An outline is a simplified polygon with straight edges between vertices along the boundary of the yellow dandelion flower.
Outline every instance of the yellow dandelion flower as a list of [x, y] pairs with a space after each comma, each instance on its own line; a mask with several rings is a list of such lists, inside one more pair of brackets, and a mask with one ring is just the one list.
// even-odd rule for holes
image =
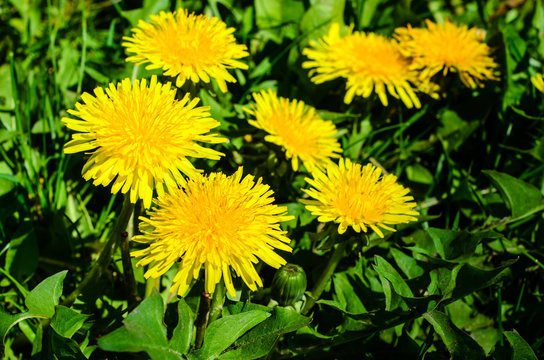
[[536, 74], [535, 76], [531, 77], [531, 81], [535, 88], [541, 92], [544, 93], [544, 80], [542, 75], [540, 74]]
[[417, 220], [418, 212], [413, 210], [416, 205], [412, 196], [408, 196], [409, 190], [396, 182], [396, 176], [390, 174], [382, 176], [380, 169], [370, 164], [363, 167], [359, 164], [354, 164], [348, 159], [340, 159], [339, 165], [333, 164], [328, 166], [326, 174], [320, 171], [313, 172], [313, 179], [304, 179], [313, 187], [309, 189], [303, 189], [313, 200], [301, 200], [312, 214], [318, 217], [319, 222], [328, 222], [333, 221], [339, 224], [338, 233], [343, 234], [350, 225], [356, 232], [365, 231], [369, 227], [383, 238], [384, 236], [380, 228], [392, 231], [396, 231], [388, 226]]
[[227, 71], [234, 68], [247, 69], [248, 65], [236, 60], [248, 56], [247, 47], [243, 45], [237, 44], [234, 35], [235, 28], [228, 28], [219, 18], [202, 15], [189, 14], [187, 10], [174, 12], [161, 12], [157, 15], [150, 15], [150, 23], [140, 20], [136, 28], [132, 29], [133, 37], [122, 37], [126, 41], [121, 44], [126, 47], [128, 52], [136, 53], [125, 60], [139, 64], [150, 63], [145, 69], [163, 69], [166, 76], [177, 77], [176, 86], [181, 87], [187, 79], [197, 84], [200, 80], [209, 84], [210, 78], [214, 78], [222, 92], [227, 92], [226, 82], [236, 83], [236, 79]]
[[220, 123], [210, 117], [209, 107], [197, 107], [198, 99], [189, 100], [188, 94], [181, 101], [175, 100], [176, 90], [171, 88], [170, 82], [164, 85], [157, 82], [157, 78], [153, 76], [148, 86], [146, 80], [135, 80], [133, 86], [128, 78], [115, 86], [112, 82], [107, 89], [96, 88], [93, 95], [85, 93], [81, 96], [83, 103], [76, 103], [76, 110], [67, 111], [80, 119], [65, 118], [61, 119], [67, 127], [78, 132], [72, 135], [72, 140], [65, 144], [64, 153], [87, 152], [90, 156], [83, 168], [82, 175], [87, 180], [93, 179], [93, 184], [106, 186], [113, 182], [111, 193], [126, 193], [130, 191], [130, 201], [134, 203], [141, 197], [146, 208], [150, 207], [154, 186], [160, 195], [167, 189], [177, 188], [176, 183], [183, 182], [182, 173], [190, 177], [199, 173], [186, 156], [211, 159], [218, 159], [223, 153], [198, 145], [197, 141], [207, 143], [221, 143], [227, 140], [214, 134], [209, 134], [210, 129], [217, 127]]
[[323, 168], [330, 159], [341, 157], [337, 154], [343, 150], [335, 137], [338, 133], [334, 124], [330, 121], [322, 120], [313, 107], [307, 105], [303, 102], [298, 100], [290, 100], [279, 96], [272, 90], [264, 90], [259, 93], [253, 93], [255, 104], [243, 109], [256, 119], [247, 121], [252, 125], [267, 132], [266, 141], [280, 146], [285, 150], [287, 159], [291, 159], [293, 170], [298, 170], [300, 160], [309, 172], [316, 168]]
[[384, 106], [388, 105], [388, 94], [401, 100], [409, 109], [413, 107], [420, 108], [421, 104], [415, 93], [415, 88], [418, 84], [417, 72], [410, 70], [410, 62], [401, 53], [396, 42], [387, 38], [373, 33], [353, 32], [349, 29], [346, 37], [340, 37], [340, 25], [336, 23], [330, 27], [329, 33], [318, 41], [312, 41], [309, 47], [301, 52], [311, 60], [302, 64], [302, 68], [310, 68], [311, 81], [318, 84], [341, 77], [347, 79], [346, 92], [344, 99], [345, 103], [351, 103], [355, 95], [365, 97], [369, 97], [372, 93], [376, 93]]
[[134, 237], [135, 242], [150, 243], [147, 248], [133, 252], [131, 256], [143, 258], [136, 265], [141, 266], [152, 264], [144, 275], [146, 278], [162, 276], [176, 261], [181, 260], [178, 271], [174, 278], [171, 292], [178, 286], [178, 294], [184, 296], [193, 278], [198, 278], [201, 267], [205, 266], [205, 292], [213, 293], [216, 285], [222, 278], [230, 295], [236, 296], [231, 275], [231, 266], [253, 292], [263, 284], [253, 265], [260, 259], [276, 269], [287, 262], [274, 252], [274, 248], [290, 252], [292, 248], [287, 245], [290, 241], [278, 224], [294, 217], [287, 215], [287, 208], [273, 204], [273, 191], [259, 179], [255, 182], [253, 176], [247, 175], [242, 180], [242, 167], [229, 177], [221, 173], [212, 173], [208, 176], [198, 176], [190, 179], [178, 189], [159, 197], [157, 201], [158, 207], [149, 211], [149, 218], [141, 217], [140, 228], [143, 234]]
[[482, 80], [497, 80], [493, 73], [494, 69], [498, 66], [490, 55], [490, 48], [482, 41], [485, 35], [484, 31], [474, 28], [469, 29], [466, 25], [457, 25], [447, 20], [444, 24], [437, 24], [426, 19], [427, 28], [413, 28], [409, 25], [403, 28], [396, 29], [395, 36], [400, 42], [403, 53], [412, 59], [411, 68], [420, 72], [420, 79], [429, 79], [441, 70], [444, 76], [450, 71], [459, 73], [460, 78], [464, 85], [471, 88], [482, 86]]

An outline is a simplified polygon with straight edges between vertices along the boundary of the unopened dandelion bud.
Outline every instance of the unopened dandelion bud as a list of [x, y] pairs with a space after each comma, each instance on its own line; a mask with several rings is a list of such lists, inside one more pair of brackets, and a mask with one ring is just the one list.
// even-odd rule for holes
[[272, 284], [272, 297], [282, 306], [290, 306], [301, 299], [306, 290], [307, 284], [307, 280], [305, 272], [302, 267], [295, 264], [287, 264], [276, 271]]

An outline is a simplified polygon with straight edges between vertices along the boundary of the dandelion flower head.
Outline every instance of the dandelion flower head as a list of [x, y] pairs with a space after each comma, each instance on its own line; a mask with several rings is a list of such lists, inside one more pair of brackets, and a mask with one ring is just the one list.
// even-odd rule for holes
[[348, 159], [340, 159], [338, 165], [334, 164], [328, 166], [326, 173], [319, 171], [313, 173], [313, 179], [305, 178], [312, 188], [302, 190], [315, 200], [301, 200], [312, 214], [318, 217], [318, 222], [328, 222], [333, 221], [339, 224], [338, 233], [343, 234], [350, 225], [356, 232], [365, 231], [371, 229], [383, 238], [384, 236], [380, 228], [395, 231], [390, 225], [405, 223], [417, 220], [418, 212], [413, 210], [416, 205], [412, 196], [407, 195], [410, 190], [397, 183], [397, 179], [393, 174], [382, 175], [380, 169], [371, 164], [367, 164], [363, 167], [359, 164], [354, 164]]
[[281, 230], [279, 223], [294, 218], [286, 214], [288, 208], [274, 205], [273, 191], [259, 180], [255, 181], [253, 176], [249, 175], [242, 178], [242, 167], [232, 175], [228, 176], [222, 173], [212, 173], [206, 177], [201, 175], [190, 179], [178, 189], [159, 197], [157, 201], [158, 206], [149, 212], [149, 218], [141, 217], [140, 229], [143, 234], [133, 237], [134, 241], [150, 244], [147, 248], [133, 252], [131, 256], [142, 257], [137, 266], [151, 264], [144, 277], [159, 277], [171, 268], [174, 263], [181, 260], [171, 291], [178, 287], [178, 294], [183, 296], [194, 279], [198, 278], [201, 267], [205, 267], [205, 292], [213, 293], [216, 285], [223, 277], [228, 293], [235, 296], [231, 273], [231, 267], [253, 292], [263, 284], [253, 265], [261, 259], [270, 266], [277, 268], [286, 263], [284, 259], [273, 251], [277, 249], [292, 252], [286, 232]]
[[442, 25], [426, 20], [427, 28], [413, 28], [409, 25], [404, 28], [397, 28], [394, 35], [400, 43], [403, 53], [412, 59], [411, 69], [419, 71], [421, 79], [429, 79], [440, 71], [445, 75], [450, 71], [458, 73], [464, 85], [471, 88], [482, 86], [482, 82], [487, 79], [492, 80], [497, 80], [493, 73], [497, 65], [490, 55], [490, 48], [482, 41], [485, 35], [484, 31], [474, 28], [469, 29], [466, 25], [457, 25], [447, 20]]
[[322, 168], [332, 158], [341, 157], [337, 154], [343, 150], [335, 137], [338, 133], [334, 124], [330, 121], [322, 120], [313, 107], [307, 105], [303, 102], [298, 100], [290, 100], [279, 96], [272, 90], [264, 90], [253, 94], [255, 103], [244, 110], [256, 118], [248, 121], [250, 124], [267, 132], [266, 141], [280, 146], [285, 150], [287, 159], [291, 159], [293, 170], [298, 170], [300, 160], [310, 173], [315, 168]]
[[419, 108], [421, 104], [415, 93], [419, 81], [416, 72], [411, 70], [409, 60], [402, 55], [395, 41], [374, 33], [353, 32], [348, 28], [348, 36], [341, 37], [339, 24], [334, 23], [330, 28], [328, 34], [317, 41], [312, 41], [309, 46], [302, 51], [310, 60], [303, 63], [301, 67], [312, 69], [310, 73], [311, 79], [314, 83], [318, 84], [341, 77], [347, 79], [346, 92], [344, 99], [345, 103], [351, 103], [355, 96], [369, 97], [372, 93], [376, 93], [384, 106], [388, 106], [388, 94], [401, 100], [408, 108], [414, 107]]
[[247, 47], [236, 43], [236, 39], [233, 35], [235, 28], [230, 28], [218, 18], [202, 15], [189, 14], [187, 10], [179, 10], [175, 12], [161, 12], [157, 15], [150, 15], [150, 23], [140, 20], [136, 28], [132, 29], [133, 37], [125, 37], [122, 45], [135, 55], [128, 57], [127, 61], [134, 62], [138, 64], [149, 63], [146, 69], [163, 69], [166, 76], [177, 77], [175, 86], [180, 87], [188, 80], [194, 83], [201, 81], [208, 84], [211, 78], [215, 79], [222, 92], [227, 92], [226, 82], [236, 82], [235, 78], [227, 71], [231, 68], [248, 69], [247, 65], [237, 60], [248, 56]]
[[113, 182], [111, 193], [130, 193], [130, 201], [135, 203], [137, 199], [142, 199], [145, 207], [150, 208], [154, 187], [161, 195], [167, 189], [177, 188], [177, 183], [183, 182], [183, 175], [194, 176], [199, 172], [186, 157], [218, 159], [223, 153], [201, 146], [196, 142], [211, 143], [219, 143], [227, 141], [215, 134], [209, 134], [210, 129], [217, 127], [220, 123], [210, 117], [209, 107], [197, 107], [198, 97], [190, 100], [188, 94], [181, 100], [175, 100], [176, 90], [172, 88], [170, 83], [164, 84], [157, 83], [157, 79], [154, 75], [148, 85], [146, 80], [135, 80], [133, 85], [128, 78], [115, 86], [112, 82], [107, 89], [96, 88], [93, 95], [85, 93], [81, 96], [83, 103], [76, 103], [76, 110], [67, 111], [79, 119], [65, 118], [61, 119], [67, 127], [77, 132], [72, 135], [72, 140], [65, 144], [64, 153], [84, 152], [90, 155], [83, 168], [82, 175], [87, 180], [93, 179], [93, 184], [106, 186]]
[[544, 93], [544, 80], [542, 75], [541, 74], [537, 74], [532, 77], [531, 76], [531, 81], [535, 88], [541, 92]]

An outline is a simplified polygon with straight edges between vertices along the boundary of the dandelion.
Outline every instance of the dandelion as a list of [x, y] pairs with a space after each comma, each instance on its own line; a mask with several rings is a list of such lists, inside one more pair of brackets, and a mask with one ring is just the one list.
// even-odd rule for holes
[[474, 28], [469, 29], [466, 25], [457, 25], [447, 20], [442, 24], [437, 24], [426, 19], [427, 28], [413, 28], [409, 25], [404, 28], [396, 29], [395, 36], [400, 42], [403, 53], [412, 59], [411, 69], [419, 71], [421, 79], [429, 79], [436, 74], [441, 71], [444, 76], [449, 72], [457, 72], [464, 85], [471, 88], [482, 86], [482, 82], [487, 79], [492, 80], [497, 80], [493, 73], [494, 69], [498, 66], [490, 55], [490, 48], [482, 41], [486, 33]]
[[291, 248], [287, 245], [290, 241], [280, 227], [278, 223], [294, 219], [287, 215], [287, 208], [273, 205], [273, 191], [259, 179], [255, 182], [253, 176], [248, 175], [242, 179], [242, 168], [239, 168], [231, 177], [221, 173], [212, 173], [208, 176], [198, 176], [188, 180], [178, 189], [159, 197], [157, 201], [158, 207], [149, 211], [149, 218], [141, 217], [140, 228], [143, 234], [134, 237], [135, 242], [150, 243], [147, 248], [133, 252], [131, 256], [143, 258], [136, 265], [141, 266], [152, 264], [145, 274], [145, 278], [162, 276], [180, 258], [181, 262], [173, 281], [172, 291], [178, 286], [178, 294], [184, 296], [193, 278], [198, 278], [201, 267], [205, 266], [205, 292], [213, 293], [216, 285], [223, 278], [228, 292], [233, 296], [236, 294], [231, 277], [231, 267], [253, 292], [263, 284], [253, 265], [260, 259], [276, 269], [287, 262], [273, 250], [276, 249], [291, 252]]
[[136, 28], [132, 29], [133, 37], [125, 37], [122, 45], [136, 55], [128, 57], [127, 61], [134, 62], [138, 64], [151, 63], [145, 69], [163, 69], [165, 76], [177, 77], [176, 86], [181, 87], [187, 79], [197, 84], [200, 80], [208, 84], [211, 78], [215, 79], [222, 92], [227, 92], [226, 82], [236, 82], [235, 78], [227, 71], [231, 68], [248, 69], [247, 65], [237, 60], [248, 56], [247, 47], [236, 43], [236, 39], [233, 35], [235, 28], [228, 28], [219, 18], [202, 15], [189, 14], [187, 9], [175, 12], [161, 12], [157, 15], [150, 15], [150, 23], [140, 20]]
[[330, 27], [328, 34], [318, 41], [312, 41], [309, 47], [303, 50], [303, 54], [307, 56], [310, 60], [303, 63], [301, 67], [312, 69], [310, 73], [312, 82], [318, 84], [338, 78], [347, 78], [346, 91], [344, 99], [345, 103], [351, 103], [355, 95], [366, 98], [375, 92], [384, 106], [388, 105], [388, 94], [401, 100], [409, 109], [413, 107], [420, 108], [421, 104], [415, 93], [419, 82], [417, 73], [411, 70], [409, 60], [402, 55], [395, 41], [373, 33], [353, 32], [349, 29], [346, 37], [340, 37], [340, 25], [336, 23]]
[[149, 84], [144, 80], [135, 80], [133, 86], [128, 78], [115, 86], [112, 82], [107, 89], [96, 88], [93, 95], [85, 93], [81, 96], [83, 103], [76, 103], [76, 110], [67, 111], [80, 119], [65, 118], [61, 119], [67, 127], [78, 132], [72, 135], [72, 140], [65, 144], [64, 153], [86, 152], [90, 155], [82, 171], [83, 177], [87, 180], [93, 179], [93, 184], [107, 186], [112, 183], [111, 193], [130, 193], [130, 202], [135, 203], [138, 199], [142, 199], [145, 207], [150, 208], [154, 187], [159, 195], [183, 182], [182, 173], [188, 176], [194, 176], [199, 172], [186, 157], [204, 158], [217, 160], [223, 153], [201, 146], [196, 142], [211, 143], [220, 143], [227, 140], [215, 134], [209, 134], [210, 129], [217, 127], [220, 123], [210, 117], [209, 107], [197, 107], [198, 99], [189, 100], [188, 94], [181, 100], [175, 100], [176, 90], [171, 88], [170, 82], [164, 85], [157, 82], [157, 78], [153, 76]]
[[541, 92], [544, 93], [544, 80], [542, 75], [541, 74], [537, 74], [532, 77], [531, 76], [531, 81], [535, 88]]
[[319, 171], [313, 172], [313, 179], [305, 179], [313, 188], [303, 189], [313, 200], [302, 200], [306, 207], [313, 215], [318, 216], [318, 221], [323, 222], [333, 221], [339, 224], [338, 233], [343, 234], [350, 225], [356, 232], [365, 231], [370, 228], [383, 238], [384, 236], [380, 228], [392, 231], [396, 231], [388, 226], [417, 220], [418, 212], [413, 210], [416, 205], [412, 196], [408, 196], [409, 190], [396, 182], [397, 178], [391, 174], [382, 176], [380, 169], [370, 164], [363, 167], [359, 164], [354, 164], [348, 159], [340, 159], [339, 165], [333, 164], [328, 166], [326, 173]]
[[243, 109], [256, 118], [248, 121], [250, 124], [267, 132], [266, 141], [280, 146], [285, 150], [287, 159], [291, 159], [293, 170], [298, 170], [300, 160], [309, 172], [317, 168], [322, 168], [332, 158], [341, 157], [337, 154], [343, 150], [335, 137], [338, 133], [336, 128], [331, 121], [322, 120], [313, 107], [308, 106], [304, 102], [280, 97], [272, 90], [258, 92], [253, 94], [255, 104]]

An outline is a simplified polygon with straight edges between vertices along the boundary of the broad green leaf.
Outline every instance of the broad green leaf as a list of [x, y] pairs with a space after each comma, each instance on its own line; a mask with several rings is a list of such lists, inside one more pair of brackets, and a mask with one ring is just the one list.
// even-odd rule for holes
[[[37, 328], [35, 334], [34, 339], [32, 343], [32, 350], [31, 355], [34, 356], [37, 354], [43, 354], [42, 349], [43, 349], [44, 329], [44, 325], [40, 323]], [[21, 325], [23, 324], [25, 323], [21, 323]]]
[[498, 329], [494, 327], [487, 325], [488, 327], [471, 330], [471, 337], [475, 339], [482, 348], [486, 354], [489, 354], [500, 338], [500, 334]]
[[375, 258], [376, 265], [374, 265], [374, 268], [378, 274], [388, 280], [392, 285], [396, 293], [402, 296], [407, 297], [413, 297], [413, 294], [410, 288], [395, 268], [384, 259], [380, 256], [376, 255]]
[[473, 255], [474, 251], [482, 238], [489, 237], [501, 236], [495, 233], [471, 233], [464, 231], [454, 231], [446, 229], [428, 228], [427, 231], [434, 243], [438, 253], [444, 260], [451, 260], [463, 257], [469, 257]]
[[[361, 150], [366, 140], [372, 132], [372, 124], [369, 115], [363, 119], [359, 122], [355, 121], [350, 136], [343, 140], [346, 142], [343, 146], [344, 150], [347, 151], [352, 158], [359, 158]], [[343, 114], [343, 118], [345, 119], [347, 115]], [[334, 117], [332, 120], [334, 121]]]
[[513, 349], [513, 359], [532, 359], [536, 360], [537, 358], [532, 348], [519, 334], [516, 330], [511, 331], [505, 331], [504, 334], [509, 342]]
[[46, 134], [51, 133], [50, 124], [47, 119], [40, 119], [34, 123], [31, 129], [31, 133], [34, 134]]
[[347, 274], [344, 272], [340, 273], [334, 274], [333, 278], [334, 290], [335, 290], [334, 294], [338, 301], [343, 307], [346, 311], [355, 314], [360, 314], [366, 312], [366, 308], [361, 300], [354, 291], [354, 287], [351, 283], [349, 279]]
[[424, 167], [420, 164], [417, 163], [412, 165], [408, 165], [406, 168], [406, 176], [410, 181], [428, 185], [432, 184], [434, 180], [433, 176], [429, 170]]
[[181, 354], [185, 354], [189, 349], [191, 343], [193, 332], [193, 314], [190, 308], [184, 300], [185, 299], [180, 299], [178, 305], [178, 323], [176, 327], [170, 340], [170, 347]]
[[493, 319], [481, 313], [474, 311], [473, 305], [469, 305], [465, 300], [470, 297], [465, 297], [464, 299], [460, 299], [446, 306], [444, 312], [448, 314], [454, 325], [461, 329], [470, 332], [472, 338], [474, 338], [483, 349], [486, 354], [490, 352], [499, 339], [499, 332], [497, 328], [490, 326], [494, 321]]
[[523, 38], [516, 29], [512, 26], [506, 26], [503, 31], [505, 42], [505, 44], [509, 50], [512, 57], [516, 64], [520, 62], [524, 58], [527, 47], [527, 44]]
[[19, 182], [14, 176], [10, 174], [9, 174], [4, 173], [0, 174], [0, 196], [4, 195], [12, 191]]
[[406, 255], [405, 253], [400, 250], [395, 248], [390, 249], [391, 254], [395, 261], [397, 265], [407, 277], [408, 279], [412, 279], [421, 276], [425, 272], [423, 268], [419, 266], [417, 262], [413, 256]]
[[62, 293], [63, 285], [63, 281], [68, 271], [64, 270], [45, 279], [32, 290], [25, 299], [25, 304], [28, 308], [30, 314], [52, 318], [55, 313], [55, 306], [58, 305], [59, 299]]
[[296, 35], [297, 30], [296, 25], [304, 13], [304, 6], [302, 2], [294, 0], [255, 0], [255, 13], [256, 23], [262, 35], [278, 43], [282, 42], [283, 36], [293, 39]]
[[264, 311], [267, 312], [271, 312], [273, 309], [266, 306], [248, 302], [236, 302], [236, 303], [225, 306], [223, 310], [223, 316], [233, 315], [254, 310]]
[[224, 118], [228, 118], [233, 116], [236, 114], [228, 108], [223, 104], [217, 101], [217, 99], [210, 95], [208, 91], [201, 89], [199, 96], [202, 102], [202, 105], [209, 106], [210, 110], [211, 116], [215, 119], [222, 122], [221, 127], [222, 130], [227, 130], [230, 126], [228, 122], [224, 121]]
[[[13, 140], [15, 138], [20, 135], [20, 132], [15, 131], [11, 131], [4, 129], [0, 129], [0, 143], [1, 143]], [[6, 164], [5, 161], [1, 161], [3, 162], [0, 162], [0, 173], [2, 173], [2, 175], [11, 175], [14, 173], [13, 172], [9, 165]], [[19, 181], [15, 178], [11, 179], [18, 183]], [[2, 117], [0, 117], [0, 120], [2, 120]], [[0, 94], [0, 98], [1, 100], [1, 96]]]
[[255, 3], [256, 25], [261, 29], [269, 30], [271, 28], [280, 27], [282, 24], [282, 16], [283, 0], [256, 0]]
[[108, 77], [97, 70], [91, 67], [87, 64], [86, 63], [85, 69], [85, 73], [98, 82], [98, 83], [107, 84], [110, 80]]
[[402, 302], [402, 298], [394, 291], [392, 286], [390, 282], [383, 276], [379, 273], [379, 279], [381, 283], [383, 290], [382, 290], [385, 297], [385, 311], [389, 312], [397, 308]]
[[139, 20], [147, 21], [150, 15], [158, 14], [161, 11], [168, 11], [170, 3], [168, 0], [144, 0], [142, 8], [131, 10], [125, 11], [121, 11], [121, 15], [129, 21], [134, 28], [137, 25]]
[[434, 257], [436, 253], [436, 248], [433, 241], [429, 235], [425, 230], [419, 229], [415, 231], [408, 237], [402, 239], [409, 244], [415, 244], [406, 248], [414, 252], [424, 254], [430, 257]]
[[[539, 34], [540, 34], [544, 33], [544, 4], [541, 2], [536, 1], [535, 6], [533, 22], [533, 27], [537, 29], [538, 29]], [[544, 40], [540, 35], [538, 38], [539, 41], [538, 46], [538, 52], [541, 57], [544, 56]]]
[[445, 290], [444, 301], [451, 302], [450, 299], [458, 299], [483, 288], [490, 286], [512, 275], [509, 267], [518, 260], [511, 260], [506, 262], [502, 266], [489, 270], [485, 270], [479, 269], [468, 264], [457, 265], [451, 272], [450, 282], [447, 289]]
[[456, 150], [466, 143], [466, 139], [478, 128], [480, 122], [474, 121], [465, 121], [457, 112], [447, 109], [439, 114], [441, 126], [437, 129], [437, 134], [446, 152], [450, 152]]
[[73, 340], [59, 335], [53, 328], [49, 327], [44, 332], [44, 337], [42, 345], [42, 359], [52, 359], [75, 360], [88, 360], [81, 351], [78, 344]]
[[211, 323], [206, 330], [204, 337], [204, 342], [202, 348], [187, 355], [190, 360], [211, 360], [216, 358], [225, 350], [230, 346], [241, 336], [247, 331], [271, 316], [270, 313], [258, 310], [252, 310], [234, 315], [226, 316]]
[[303, 316], [292, 310], [276, 307], [269, 318], [259, 324], [249, 331], [236, 341], [232, 347], [233, 349], [225, 353], [218, 358], [223, 359], [245, 359], [249, 360], [258, 358], [267, 354], [272, 348], [275, 343], [277, 338], [282, 334], [294, 331], [307, 325], [311, 322], [311, 318]]
[[[326, 305], [334, 308], [344, 313], [350, 313], [346, 310], [346, 306], [340, 302], [335, 300], [331, 300], [321, 299], [316, 302], [316, 303]], [[356, 314], [354, 315], [359, 315], [357, 314]]]
[[0, 308], [0, 350], [1, 350], [5, 338], [10, 329], [19, 322], [26, 319], [33, 317], [27, 313], [24, 313], [12, 315], [6, 312]]
[[361, 28], [365, 28], [369, 27], [374, 16], [378, 6], [382, 2], [379, 0], [366, 0], [362, 2], [359, 17], [359, 24]]
[[306, 208], [303, 204], [298, 202], [292, 203], [283, 204], [287, 207], [289, 215], [294, 215], [295, 219], [282, 223], [287, 229], [292, 228], [294, 229], [298, 226], [303, 226], [307, 225], [313, 221], [314, 217]]
[[503, 199], [512, 213], [512, 220], [516, 219], [520, 219], [535, 213], [544, 209], [544, 200], [539, 190], [534, 186], [519, 179], [513, 177], [507, 174], [492, 170], [485, 170], [483, 174], [487, 175], [500, 192]]
[[11, 78], [11, 74], [9, 64], [4, 63], [0, 68], [0, 110], [5, 111], [9, 111], [13, 110], [15, 106], [15, 102], [13, 97], [11, 83], [12, 79]]
[[164, 305], [161, 296], [157, 293], [155, 293], [146, 299], [127, 316], [122, 327], [110, 333], [98, 340], [98, 344], [101, 349], [109, 351], [124, 352], [137, 352], [144, 351], [154, 360], [166, 360], [181, 359], [182, 355], [178, 352], [170, 348], [166, 336], [166, 328], [163, 322]]
[[430, 280], [431, 280], [427, 288], [428, 295], [444, 294], [447, 290], [451, 283], [452, 274], [452, 270], [446, 267], [439, 267], [434, 269], [429, 272]]
[[536, 360], [538, 359], [530, 345], [522, 338], [516, 330], [511, 331], [505, 331], [504, 334], [510, 346], [504, 346], [496, 348], [494, 354], [495, 359], [500, 360]]
[[542, 162], [544, 162], [544, 143], [543, 138], [539, 138], [541, 139], [535, 140], [535, 145], [528, 153], [530, 154], [534, 157]]
[[524, 57], [527, 45], [516, 29], [510, 24], [502, 29], [503, 40], [506, 46], [504, 46], [505, 54], [505, 74], [501, 77], [505, 79], [506, 89], [503, 96], [502, 107], [504, 110], [513, 105], [518, 105], [522, 96], [526, 91], [526, 87], [520, 82], [515, 81], [517, 75], [515, 72], [520, 62]]
[[63, 91], [67, 91], [68, 88], [76, 84], [78, 80], [79, 65], [81, 54], [77, 47], [73, 46], [73, 43], [67, 39], [62, 39], [59, 44], [60, 46], [60, 52], [59, 50], [60, 58], [58, 64], [58, 71], [55, 72], [56, 78], [56, 82]]
[[6, 253], [5, 262], [5, 268], [15, 279], [21, 279], [26, 278], [31, 275], [36, 271], [38, 264], [38, 259], [39, 251], [36, 236], [33, 228], [30, 222], [25, 221], [20, 225], [16, 234], [14, 234], [10, 242], [10, 246]]
[[55, 314], [51, 320], [51, 327], [59, 334], [67, 338], [71, 338], [81, 327], [85, 321], [89, 316], [87, 315], [81, 314], [70, 308], [61, 305], [57, 305]]
[[322, 0], [314, 3], [305, 13], [300, 22], [300, 28], [303, 33], [309, 34], [309, 39], [315, 39], [327, 33], [329, 28], [332, 23], [336, 22], [342, 25], [343, 23], [343, 16], [345, 4], [345, 0]]
[[434, 311], [423, 314], [423, 316], [433, 327], [436, 332], [441, 338], [450, 353], [452, 360], [474, 360], [485, 359], [485, 354], [483, 350], [474, 339], [456, 327], [451, 321], [446, 314], [438, 311]]
[[258, 64], [255, 65], [251, 70], [250, 75], [249, 73], [249, 78], [253, 79], [261, 76], [265, 76], [266, 74], [270, 73], [272, 66], [273, 66], [270, 60], [270, 58], [266, 57]]

